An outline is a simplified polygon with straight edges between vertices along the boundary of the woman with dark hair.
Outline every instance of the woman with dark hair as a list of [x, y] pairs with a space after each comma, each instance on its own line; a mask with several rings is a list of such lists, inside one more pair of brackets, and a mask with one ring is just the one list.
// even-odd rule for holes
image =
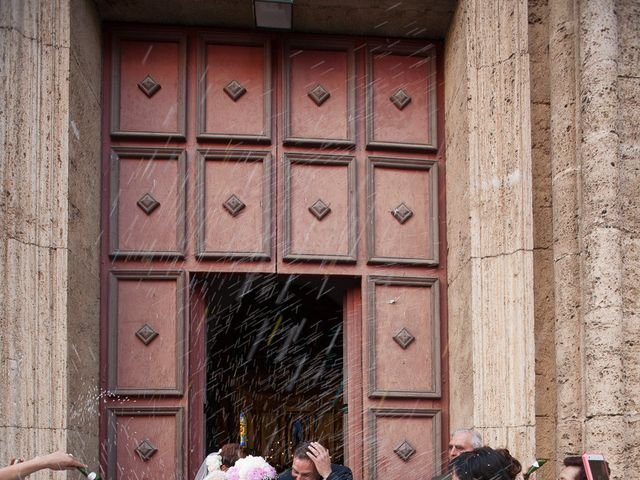
[[223, 445], [220, 451], [221, 461], [222, 465], [221, 470], [225, 471], [234, 466], [238, 459], [246, 457], [246, 455], [242, 447], [237, 443], [229, 443], [224, 445]]
[[480, 447], [469, 452], [465, 452], [453, 459], [450, 463], [450, 472], [452, 472], [454, 480], [515, 480], [522, 470], [521, 464], [513, 457], [512, 457], [507, 449], [493, 449], [489, 447]]

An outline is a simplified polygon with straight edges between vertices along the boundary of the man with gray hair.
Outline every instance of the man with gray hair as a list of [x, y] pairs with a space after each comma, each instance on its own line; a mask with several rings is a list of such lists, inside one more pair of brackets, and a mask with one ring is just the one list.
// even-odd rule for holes
[[[448, 446], [448, 456], [450, 461], [462, 453], [471, 451], [482, 446], [482, 440], [480, 434], [472, 428], [461, 428], [454, 431], [451, 436]], [[432, 480], [451, 480], [451, 473], [446, 471], [446, 467], [443, 473], [432, 477]]]
[[478, 432], [469, 428], [461, 428], [454, 431], [449, 442], [448, 447], [449, 461], [465, 452], [471, 451], [482, 446], [482, 439]]

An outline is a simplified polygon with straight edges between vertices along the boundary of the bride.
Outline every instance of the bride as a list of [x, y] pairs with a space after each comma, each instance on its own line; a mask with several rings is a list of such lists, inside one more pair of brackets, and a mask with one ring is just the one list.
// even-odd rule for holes
[[276, 472], [274, 468], [265, 461], [263, 457], [246, 456], [239, 444], [225, 444], [220, 451], [209, 454], [205, 459], [198, 471], [194, 480], [274, 480], [276, 477]]

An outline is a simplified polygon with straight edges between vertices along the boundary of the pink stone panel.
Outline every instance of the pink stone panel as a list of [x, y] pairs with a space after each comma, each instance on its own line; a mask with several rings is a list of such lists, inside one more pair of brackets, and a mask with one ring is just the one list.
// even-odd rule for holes
[[[433, 375], [433, 339], [432, 294], [431, 287], [388, 285], [375, 285], [375, 327], [376, 391], [411, 392], [435, 391]], [[392, 338], [404, 327], [415, 339], [404, 349]]]
[[[290, 91], [284, 93], [289, 96], [291, 127], [290, 135], [297, 138], [342, 139], [348, 139], [348, 56], [347, 52], [292, 49], [290, 53]], [[330, 95], [327, 100], [319, 106], [309, 97], [308, 92], [317, 85], [321, 85]]]
[[[116, 416], [116, 446], [116, 464], [115, 475], [118, 480], [142, 480], [177, 479], [177, 450], [183, 446], [176, 444], [176, 431], [179, 427], [176, 423], [176, 417], [172, 415], [153, 416], [149, 415], [131, 415], [121, 414]], [[145, 462], [135, 450], [144, 440], [148, 440], [158, 451]]]
[[[119, 163], [118, 196], [118, 249], [128, 251], [179, 251], [177, 230], [179, 215], [184, 215], [181, 211], [178, 192], [183, 181], [179, 176], [178, 160], [154, 160], [131, 158], [120, 158]], [[148, 214], [136, 204], [148, 192], [161, 204]]]
[[[411, 417], [409, 413], [406, 417], [399, 416], [395, 417], [378, 416], [376, 422], [376, 455], [375, 460], [377, 472], [376, 478], [383, 479], [430, 479], [435, 473], [434, 447], [433, 443], [434, 435], [434, 417]], [[416, 451], [407, 461], [402, 460], [394, 451], [404, 441], [408, 442]]]
[[[245, 253], [262, 251], [265, 225], [263, 221], [264, 197], [264, 182], [265, 168], [262, 161], [243, 161], [205, 160], [204, 210], [203, 214], [204, 234], [203, 251], [208, 252]], [[231, 195], [236, 195], [246, 206], [234, 217], [222, 206]]]
[[[119, 47], [120, 55], [120, 74], [119, 129], [126, 131], [167, 133], [180, 131], [182, 127], [179, 123], [179, 111], [181, 106], [179, 78], [180, 62], [180, 46], [178, 42], [122, 40]], [[144, 80], [149, 75], [160, 85], [160, 89], [150, 98], [138, 87], [138, 83]]]
[[[427, 144], [432, 142], [430, 134], [429, 109], [434, 109], [436, 105], [429, 105], [429, 89], [435, 88], [435, 84], [430, 83], [430, 74], [435, 80], [435, 72], [430, 72], [425, 57], [387, 54], [381, 54], [373, 56], [372, 63], [373, 73], [371, 87], [373, 115], [373, 131], [370, 138], [377, 142], [384, 142], [418, 144]], [[390, 101], [390, 97], [401, 87], [411, 98], [410, 103], [400, 110]]]
[[[379, 257], [411, 258], [423, 260], [432, 258], [434, 254], [432, 250], [431, 211], [431, 180], [429, 171], [391, 168], [377, 167], [373, 168], [375, 200], [374, 208], [375, 212], [375, 233], [374, 256]], [[402, 203], [411, 209], [414, 215], [402, 224], [390, 213]]]
[[[176, 374], [179, 347], [176, 329], [176, 316], [178, 305], [176, 304], [177, 284], [175, 279], [159, 280], [118, 279], [117, 287], [117, 387], [127, 389], [176, 389], [180, 387], [176, 385]], [[159, 335], [146, 346], [136, 335], [136, 332], [146, 324], [150, 325]]]
[[[251, 46], [206, 44], [205, 82], [206, 88], [204, 101], [205, 111], [205, 124], [202, 133], [224, 135], [254, 135], [258, 136], [266, 134], [265, 121], [265, 107], [264, 103], [266, 67], [264, 57], [264, 46]], [[233, 79], [247, 89], [244, 94], [235, 101], [223, 90]]]
[[[323, 255], [349, 255], [349, 235], [350, 225], [349, 202], [349, 179], [347, 166], [303, 164], [291, 164], [291, 197], [290, 201], [291, 209], [291, 253], [296, 254]], [[308, 210], [319, 198], [332, 209], [321, 221]]]

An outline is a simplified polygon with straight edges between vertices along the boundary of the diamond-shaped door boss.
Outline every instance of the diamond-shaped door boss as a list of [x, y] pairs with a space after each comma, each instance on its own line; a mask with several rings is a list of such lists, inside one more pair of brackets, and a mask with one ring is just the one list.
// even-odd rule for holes
[[150, 193], [146, 193], [137, 201], [137, 205], [149, 216], [154, 210], [160, 206], [160, 202], [158, 202]]
[[149, 325], [145, 323], [135, 334], [146, 346], [153, 341], [159, 334]]
[[403, 224], [410, 219], [413, 215], [413, 211], [403, 202], [392, 210], [391, 211], [392, 214], [400, 224]]
[[404, 89], [400, 88], [390, 97], [390, 101], [400, 110], [402, 110], [411, 102], [411, 98]]
[[331, 208], [324, 202], [319, 198], [313, 205], [309, 207], [309, 211], [319, 220], [321, 220], [327, 215], [331, 212]]
[[147, 462], [158, 450], [151, 442], [149, 439], [145, 438], [134, 450], [140, 457], [143, 461]]
[[162, 87], [159, 83], [148, 74], [145, 78], [138, 83], [138, 87], [142, 90], [149, 99]]
[[393, 336], [393, 340], [404, 349], [408, 347], [411, 342], [415, 340], [415, 337], [404, 327]]
[[416, 449], [405, 439], [394, 449], [394, 453], [395, 453], [405, 462], [409, 460], [411, 456], [412, 456], [416, 453]]
[[235, 102], [244, 95], [247, 91], [245, 87], [236, 80], [233, 80], [227, 84], [224, 88], [225, 93]]
[[246, 206], [234, 193], [223, 203], [224, 208], [234, 217], [238, 215]]
[[314, 87], [308, 91], [308, 95], [314, 102], [317, 106], [321, 106], [325, 101], [329, 99], [330, 93], [322, 85], [318, 84]]

